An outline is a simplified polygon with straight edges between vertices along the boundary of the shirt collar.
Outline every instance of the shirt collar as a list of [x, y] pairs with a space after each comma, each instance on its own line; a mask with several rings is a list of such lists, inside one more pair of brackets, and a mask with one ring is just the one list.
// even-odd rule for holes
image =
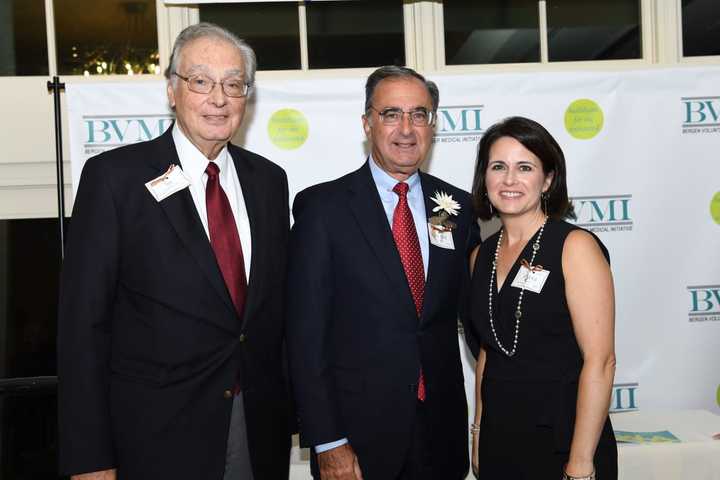
[[[381, 168], [380, 168], [371, 155], [369, 157], [369, 164], [372, 177], [378, 189], [382, 192], [393, 192], [393, 189], [399, 181], [393, 177]], [[420, 177], [418, 171], [415, 171], [405, 182], [409, 187], [409, 192], [413, 192], [420, 186]]]
[[[183, 172], [190, 177], [193, 182], [200, 180], [206, 169], [209, 161], [190, 140], [189, 140], [175, 122], [172, 133], [174, 141]], [[225, 145], [214, 161], [218, 166], [221, 172], [225, 172], [229, 163], [229, 157], [227, 145]]]

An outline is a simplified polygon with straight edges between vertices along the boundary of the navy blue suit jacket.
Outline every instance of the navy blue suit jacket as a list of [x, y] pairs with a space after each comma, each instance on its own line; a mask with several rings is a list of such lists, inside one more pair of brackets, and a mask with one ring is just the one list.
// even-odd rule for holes
[[225, 467], [225, 451], [232, 405], [231, 390], [239, 379], [243, 388], [251, 459], [256, 480], [287, 478], [292, 417], [284, 351], [284, 284], [289, 218], [286, 176], [282, 169], [264, 158], [233, 145], [228, 147], [240, 181], [249, 217], [252, 239], [251, 271], [243, 316], [239, 317], [233, 305], [188, 188], [157, 203], [143, 184], [167, 171], [170, 164], [180, 165], [170, 129], [157, 139], [109, 151], [89, 160], [85, 166], [74, 206], [61, 283], [58, 338], [60, 471], [69, 474], [117, 468], [119, 479], [222, 479]]
[[458, 225], [453, 231], [454, 251], [430, 244], [429, 261], [422, 316], [419, 320], [390, 227], [367, 163], [358, 170], [336, 180], [312, 187], [296, 195], [293, 210], [295, 223], [291, 232], [287, 294], [288, 346], [292, 381], [299, 418], [301, 445], [312, 446], [347, 437], [358, 458], [365, 479], [394, 479], [399, 474], [412, 438], [416, 415], [416, 388], [421, 365], [425, 377], [427, 397], [425, 404], [431, 434], [433, 470], [444, 473], [442, 478], [461, 478], [468, 470], [467, 408], [458, 342], [457, 323], [460, 294], [468, 279], [467, 252], [480, 239], [468, 193], [421, 171], [420, 175], [428, 216], [436, 205], [429, 198], [437, 191], [448, 193], [462, 205], [458, 216], [451, 219]]

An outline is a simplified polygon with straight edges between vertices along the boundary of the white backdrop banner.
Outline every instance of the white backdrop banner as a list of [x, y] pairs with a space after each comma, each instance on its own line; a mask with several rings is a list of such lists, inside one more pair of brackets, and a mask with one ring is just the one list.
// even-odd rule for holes
[[[618, 411], [651, 408], [701, 408], [720, 413], [720, 203], [720, 68], [707, 67], [606, 73], [590, 72], [574, 73], [430, 75], [440, 88], [439, 118], [432, 153], [424, 169], [466, 190], [471, 187], [477, 143], [488, 126], [507, 116], [520, 115], [540, 121], [559, 142], [567, 158], [568, 184], [578, 215], [577, 223], [597, 233], [610, 251], [616, 286], [616, 339], [618, 363], [612, 409]], [[283, 81], [263, 79], [250, 102], [242, 130], [234, 141], [275, 161], [287, 170], [292, 196], [309, 185], [333, 179], [361, 166], [367, 149], [361, 124], [365, 78], [348, 78]], [[155, 137], [171, 124], [172, 114], [167, 105], [164, 82], [139, 83], [67, 84], [74, 189], [84, 160], [101, 151]], [[473, 378], [471, 363], [467, 355], [465, 367], [468, 396], [472, 406]], [[484, 225], [483, 237], [492, 233], [492, 225]]]

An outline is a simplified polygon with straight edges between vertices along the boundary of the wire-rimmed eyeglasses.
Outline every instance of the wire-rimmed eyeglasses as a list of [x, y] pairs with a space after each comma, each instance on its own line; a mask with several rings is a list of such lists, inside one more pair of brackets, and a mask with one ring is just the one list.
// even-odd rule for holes
[[404, 114], [408, 114], [412, 125], [420, 127], [425, 127], [433, 124], [436, 116], [434, 111], [431, 111], [421, 107], [412, 110], [406, 111], [396, 107], [390, 107], [386, 108], [381, 111], [370, 105], [370, 109], [371, 109], [377, 112], [383, 124], [391, 126], [399, 124], [402, 120]]
[[242, 77], [230, 77], [217, 82], [206, 75], [202, 74], [195, 74], [185, 77], [176, 72], [173, 72], [174, 75], [186, 82], [190, 91], [202, 94], [208, 94], [214, 89], [215, 85], [219, 83], [225, 95], [234, 98], [245, 97], [249, 91], [250, 85], [246, 83]]

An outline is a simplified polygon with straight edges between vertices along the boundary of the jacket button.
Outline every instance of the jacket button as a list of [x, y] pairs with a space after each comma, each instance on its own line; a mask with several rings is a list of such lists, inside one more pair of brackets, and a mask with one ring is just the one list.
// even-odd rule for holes
[[233, 397], [233, 394], [231, 390], [226, 390], [223, 392], [223, 396], [225, 399], [229, 399]]
[[239, 336], [239, 340], [241, 343], [245, 342], [246, 338], [246, 336], [244, 333]]

